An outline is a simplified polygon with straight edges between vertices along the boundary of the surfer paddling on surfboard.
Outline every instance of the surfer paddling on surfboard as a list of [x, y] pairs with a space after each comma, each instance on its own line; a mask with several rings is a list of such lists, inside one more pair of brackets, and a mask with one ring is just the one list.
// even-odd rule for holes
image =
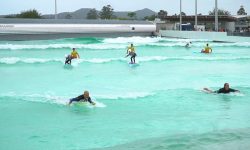
[[203, 88], [204, 91], [210, 93], [220, 93], [227, 94], [231, 92], [241, 92], [238, 90], [232, 89], [229, 87], [229, 83], [225, 83], [223, 88], [220, 89], [216, 91], [211, 90], [207, 88]]
[[89, 92], [87, 91], [83, 91], [85, 92], [81, 95], [77, 97], [70, 99], [68, 104], [70, 105], [72, 102], [88, 102], [92, 104], [93, 105], [94, 105], [96, 104], [92, 101], [90, 95], [89, 97]]
[[127, 53], [126, 57], [131, 56], [130, 60], [131, 59], [130, 65], [131, 64], [135, 64], [135, 58], [137, 55], [135, 52], [135, 48], [132, 43], [130, 47], [129, 45], [127, 49]]

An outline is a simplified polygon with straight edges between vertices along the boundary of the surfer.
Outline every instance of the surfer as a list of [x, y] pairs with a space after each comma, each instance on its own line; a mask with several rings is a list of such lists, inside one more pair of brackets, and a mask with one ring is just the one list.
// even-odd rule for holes
[[135, 52], [135, 48], [132, 43], [130, 47], [129, 45], [127, 49], [127, 53], [126, 57], [131, 56], [130, 60], [131, 58], [131, 62], [129, 63], [134, 64], [135, 64], [135, 58], [137, 55]]
[[223, 88], [218, 89], [220, 90], [214, 91], [213, 91], [207, 88], [203, 88], [204, 91], [211, 93], [220, 93], [227, 94], [231, 92], [241, 92], [238, 90], [232, 89], [229, 87], [229, 83], [225, 83]]
[[76, 48], [73, 48], [71, 54], [66, 57], [65, 64], [71, 64], [71, 60], [73, 59], [80, 58], [80, 56], [76, 50], [74, 49]]
[[210, 45], [207, 43], [204, 49], [202, 49], [201, 53], [212, 53], [212, 48], [208, 46]]
[[94, 105], [96, 104], [92, 101], [90, 95], [89, 97], [89, 92], [87, 91], [83, 91], [85, 92], [81, 95], [80, 95], [77, 97], [70, 99], [68, 104], [70, 105], [72, 102], [88, 102], [92, 104], [93, 105]]

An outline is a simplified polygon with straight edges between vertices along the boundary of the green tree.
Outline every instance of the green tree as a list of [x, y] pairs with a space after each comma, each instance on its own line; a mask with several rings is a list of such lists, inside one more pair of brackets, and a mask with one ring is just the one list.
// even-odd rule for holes
[[16, 18], [42, 18], [41, 14], [36, 10], [34, 9], [32, 10], [22, 11], [21, 13], [16, 15]]
[[157, 15], [159, 17], [157, 18], [164, 19], [168, 14], [168, 12], [163, 10], [160, 10]]
[[99, 17], [96, 9], [91, 9], [87, 14], [87, 19], [98, 19], [98, 17]]
[[110, 19], [115, 18], [113, 15], [113, 13], [114, 9], [110, 6], [112, 5], [106, 5], [108, 6], [103, 6], [103, 7], [100, 13], [100, 18], [103, 19]]
[[144, 17], [144, 20], [154, 21], [157, 16], [155, 15], [150, 15], [152, 16], [148, 16]]
[[247, 13], [246, 13], [243, 5], [241, 5], [239, 10], [237, 11], [237, 15], [247, 15]]
[[[226, 16], [231, 16], [231, 13], [228, 11], [222, 9], [218, 9], [218, 15], [223, 16], [223, 15]], [[215, 8], [213, 11], [209, 11], [209, 15], [215, 15]]]
[[132, 19], [132, 18], [135, 19], [136, 17], [136, 13], [134, 12], [130, 12], [126, 15], [129, 17]]

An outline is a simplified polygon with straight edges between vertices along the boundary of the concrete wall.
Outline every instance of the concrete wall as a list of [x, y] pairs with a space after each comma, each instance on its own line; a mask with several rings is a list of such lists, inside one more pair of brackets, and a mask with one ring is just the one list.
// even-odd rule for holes
[[208, 32], [190, 31], [176, 31], [164, 30], [160, 30], [160, 32], [159, 34], [164, 37], [180, 38], [191, 39], [205, 39], [213, 41], [224, 42], [250, 42], [250, 37], [246, 37], [232, 36], [227, 36], [227, 33], [225, 32]]
[[235, 30], [235, 22], [227, 22], [225, 25], [226, 30], [229, 32], [234, 32]]
[[155, 25], [151, 25], [145, 24], [146, 25], [132, 24], [0, 24], [0, 33], [21, 34], [43, 34], [52, 33], [50, 34], [57, 33], [114, 33], [121, 32], [119, 33], [126, 32], [154, 32], [156, 31], [156, 27]]
[[174, 30], [175, 26], [175, 24], [171, 23], [157, 23], [156, 26], [156, 31], [159, 32], [161, 30]]
[[131, 35], [135, 36], [146, 35], [152, 35], [156, 30], [156, 26], [154, 23], [146, 21], [127, 21], [121, 20], [123, 21], [117, 20], [94, 20], [58, 19], [57, 20], [51, 19], [0, 19], [0, 40], [21, 40], [55, 38], [75, 37], [84, 36], [100, 36], [121, 35]]

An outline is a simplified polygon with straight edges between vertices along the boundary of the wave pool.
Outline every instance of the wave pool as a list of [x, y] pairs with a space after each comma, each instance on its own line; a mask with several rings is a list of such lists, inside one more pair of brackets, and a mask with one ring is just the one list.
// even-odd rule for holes
[[[0, 149], [8, 150], [19, 149], [34, 149], [38, 150], [49, 149], [71, 150], [86, 149], [142, 149], [159, 150], [164, 149], [175, 150], [192, 149], [190, 150], [211, 149], [244, 150], [250, 148], [250, 43], [215, 43], [211, 41], [190, 39], [193, 43], [189, 49], [185, 47], [187, 40], [179, 39], [140, 37], [120, 37], [116, 38], [82, 38], [36, 41], [0, 41], [0, 75], [1, 79], [0, 94]], [[87, 106], [67, 105], [68, 99], [82, 94], [84, 90], [89, 90], [92, 98], [97, 104], [96, 106], [85, 105]], [[209, 94], [202, 92], [202, 87], [208, 87], [214, 90], [221, 88], [226, 81], [233, 88], [238, 89], [242, 93], [222, 94]], [[136, 60], [139, 65], [134, 67], [128, 64], [130, 58], [125, 58], [126, 48], [131, 42], [135, 45], [137, 54]], [[64, 67], [65, 55], [70, 53], [72, 47], [76, 48], [81, 57], [79, 60], [73, 60], [72, 67]], [[213, 49], [213, 54], [204, 54], [198, 53], [208, 42]]]

